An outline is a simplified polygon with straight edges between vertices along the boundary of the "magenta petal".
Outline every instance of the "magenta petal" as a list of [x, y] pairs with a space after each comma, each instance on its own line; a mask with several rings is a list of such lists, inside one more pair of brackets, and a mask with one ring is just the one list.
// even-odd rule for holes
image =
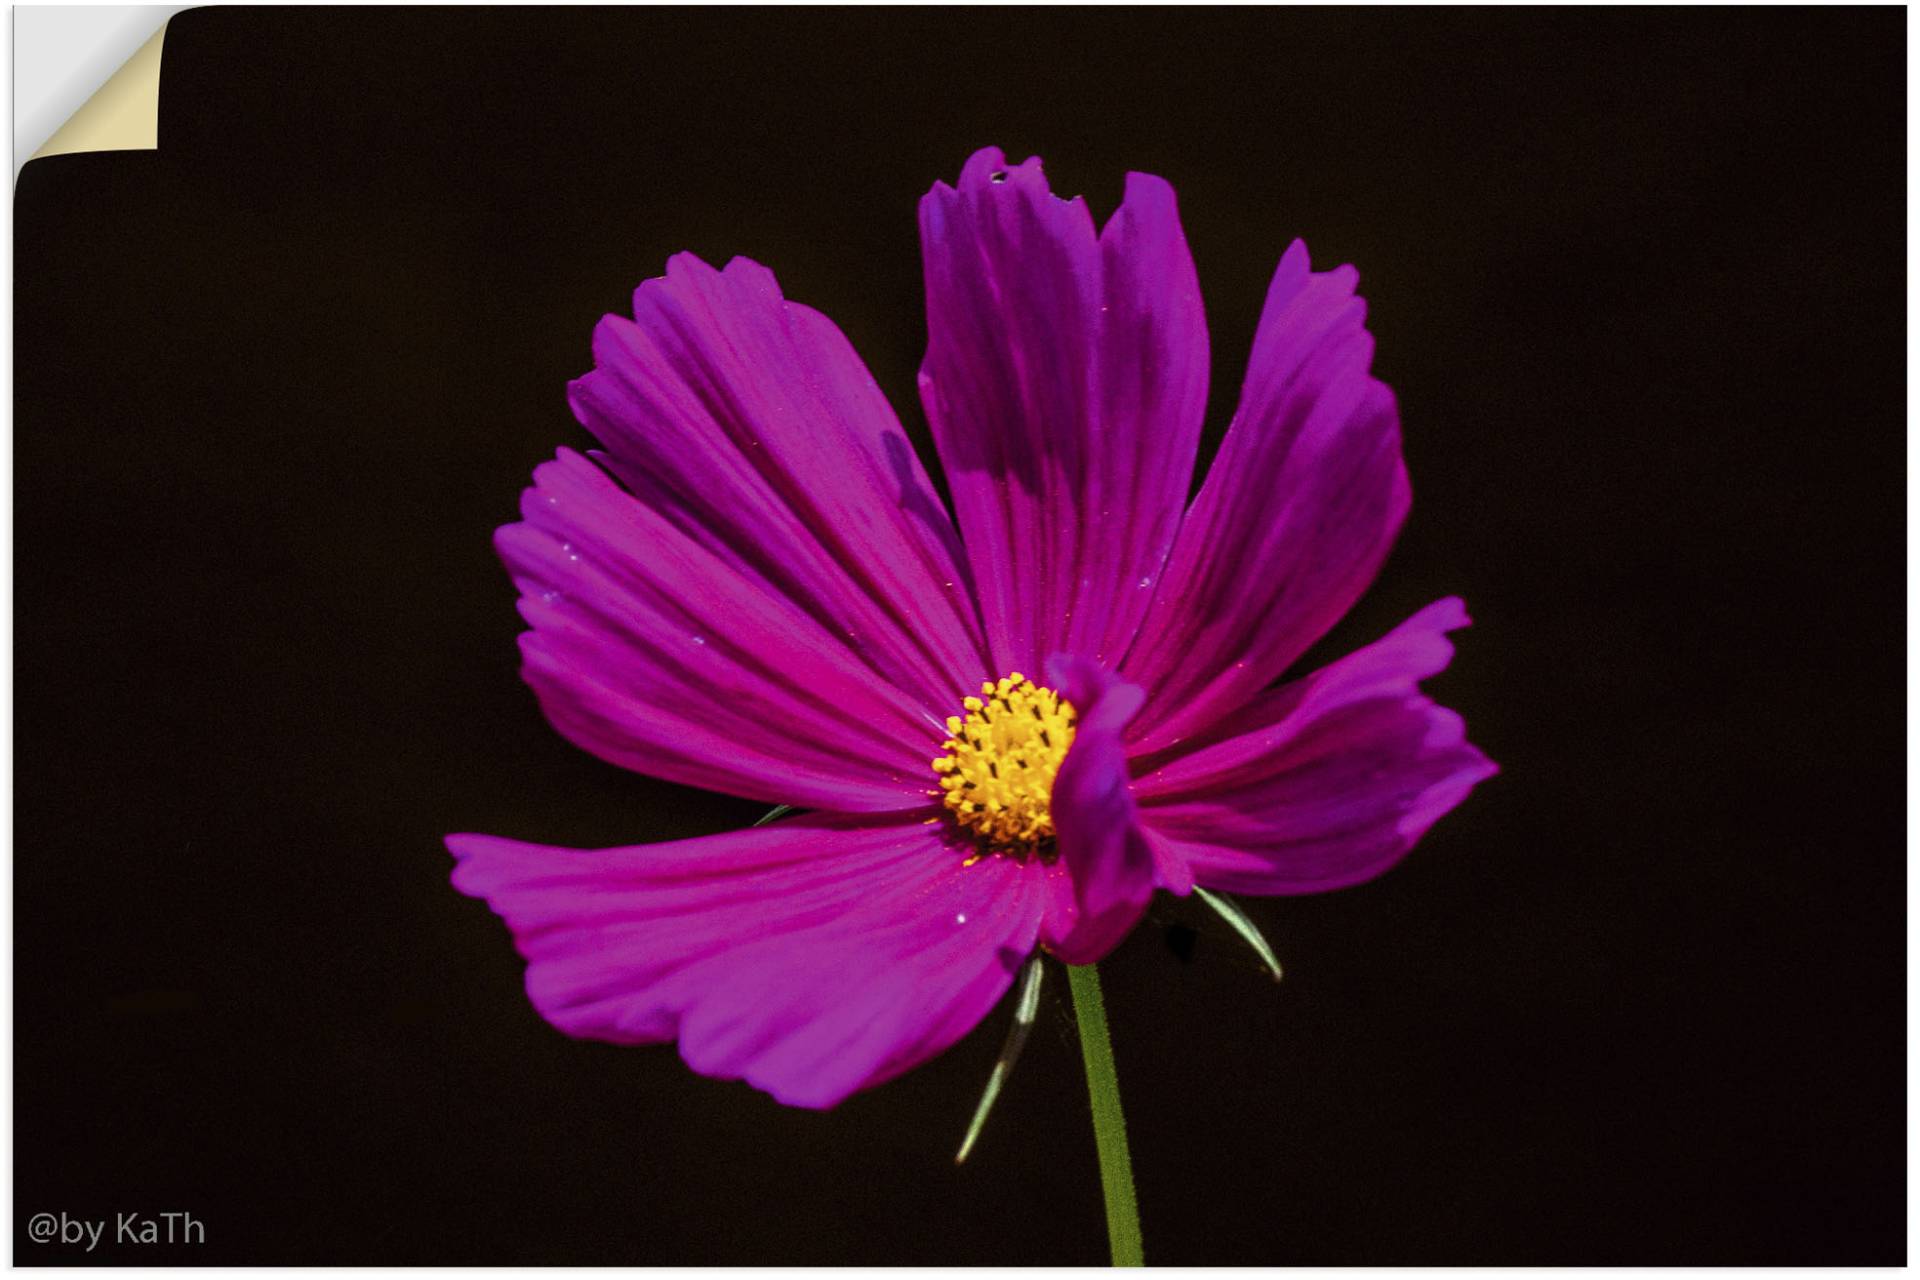
[[1141, 824], [1131, 789], [1122, 732], [1143, 703], [1145, 692], [1086, 659], [1063, 655], [1048, 660], [1047, 679], [1075, 708], [1078, 718], [1074, 741], [1054, 781], [1051, 802], [1060, 858], [1071, 882], [1071, 902], [1057, 903], [1046, 924], [1046, 943], [1069, 964], [1093, 963], [1112, 950], [1140, 918], [1157, 886], [1184, 893], [1192, 887], [1182, 863], [1158, 851]]
[[1208, 347], [1197, 282], [1169, 185], [1156, 177], [1129, 174], [1124, 204], [1097, 237], [1084, 202], [1052, 196], [1037, 158], [1009, 167], [998, 149], [988, 148], [970, 158], [956, 188], [938, 183], [920, 204], [930, 337], [920, 387], [967, 547], [995, 672], [1033, 669], [1055, 651], [1072, 651], [1115, 665], [1137, 631], [1174, 539], [1190, 482], [1207, 386]]
[[790, 1105], [824, 1108], [927, 1060], [964, 1035], [991, 1009], [1034, 944], [1041, 910], [1039, 880], [1011, 860], [992, 858], [964, 866], [966, 850], [949, 847], [945, 824], [926, 825], [924, 813], [903, 820], [807, 815], [760, 828], [665, 844], [594, 850], [555, 848], [478, 835], [450, 835], [456, 888], [487, 901], [507, 922], [527, 963], [527, 990], [539, 1012], [566, 1035], [630, 1044], [678, 1039], [686, 1062], [701, 1074], [746, 1081]]
[[1204, 736], [1160, 756], [1135, 762], [1140, 775], [1134, 785], [1144, 825], [1188, 862], [1198, 884], [1251, 895], [1320, 892], [1372, 878], [1399, 860], [1428, 828], [1498, 768], [1465, 739], [1462, 719], [1418, 692], [1418, 681], [1445, 668], [1453, 651], [1445, 633], [1468, 624], [1462, 602], [1451, 597], [1429, 606], [1382, 639], [1306, 677], [1266, 694]]
[[1373, 348], [1352, 267], [1312, 274], [1305, 246], [1296, 241], [1283, 257], [1266, 300], [1238, 411], [1179, 536], [1153, 608], [1120, 670], [1149, 690], [1149, 702], [1131, 732], [1135, 751], [1156, 750], [1194, 732], [1275, 680], [1348, 609], [1372, 581], [1406, 514], [1411, 497], [1401, 456], [1398, 413], [1392, 393], [1368, 374]]
[[784, 300], [771, 271], [738, 257], [719, 272], [689, 253], [671, 259], [664, 278], [645, 281], [634, 294], [634, 319], [606, 316], [594, 334], [596, 369], [573, 384], [571, 400], [579, 420], [606, 445], [608, 467], [636, 496], [722, 560], [757, 575], [832, 634], [861, 668], [917, 697], [936, 724], [981, 678], [987, 666], [970, 591], [961, 571], [957, 535], [888, 404], [840, 331], [818, 311]]
[[520, 610], [534, 629], [522, 635], [523, 671], [555, 726], [575, 743], [614, 763], [669, 780], [773, 802], [861, 811], [895, 811], [925, 804], [940, 733], [921, 701], [872, 674], [827, 627], [749, 566], [684, 534], [664, 516], [634, 499], [588, 459], [566, 450], [541, 468], [523, 498], [524, 522], [500, 529], [496, 544], [523, 596]]

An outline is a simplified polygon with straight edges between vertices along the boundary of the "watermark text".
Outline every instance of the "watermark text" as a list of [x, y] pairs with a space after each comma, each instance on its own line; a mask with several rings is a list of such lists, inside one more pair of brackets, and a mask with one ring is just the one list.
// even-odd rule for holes
[[66, 1213], [35, 1213], [27, 1222], [27, 1236], [35, 1244], [56, 1244], [79, 1247], [89, 1253], [102, 1245], [160, 1245], [205, 1244], [205, 1223], [184, 1210], [154, 1213], [117, 1213], [109, 1217], [93, 1218]]

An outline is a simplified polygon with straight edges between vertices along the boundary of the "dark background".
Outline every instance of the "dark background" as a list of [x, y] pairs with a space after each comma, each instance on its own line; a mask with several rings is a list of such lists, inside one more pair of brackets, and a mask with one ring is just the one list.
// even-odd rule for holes
[[[585, 846], [721, 831], [761, 808], [628, 775], [564, 743], [517, 679], [512, 592], [488, 545], [536, 462], [583, 438], [563, 402], [596, 321], [677, 250], [755, 257], [842, 326], [923, 445], [914, 376], [925, 338], [914, 202], [982, 144], [1046, 156], [1053, 185], [1109, 215], [1130, 167], [1177, 186], [1215, 341], [1211, 439], [1231, 412], [1267, 278], [1291, 236], [1362, 269], [1381, 375], [1400, 393], [1416, 506], [1378, 585], [1309, 660], [1362, 644], [1438, 595], [1464, 594], [1477, 621], [1435, 691], [1504, 769], [1382, 881], [1326, 896], [1251, 902], [1289, 970], [1276, 989], [1223, 928], [1169, 902], [1104, 965], [1151, 1260], [1190, 1263], [1898, 1263], [1903, 1257], [1904, 21], [1901, 11], [216, 10], [179, 15], [166, 38], [158, 152], [59, 157], [30, 163], [16, 188], [15, 1214], [189, 1211], [207, 1227], [202, 1247], [95, 1251], [91, 1261], [1098, 1263], [1106, 1256], [1094, 1154], [1063, 981], [970, 1165], [950, 1160], [1005, 1029], [1005, 1008], [932, 1065], [820, 1115], [691, 1074], [671, 1051], [568, 1042], [535, 1017], [503, 925], [448, 887], [442, 832], [468, 829]], [[20, 1262], [87, 1258], [15, 1228]]]

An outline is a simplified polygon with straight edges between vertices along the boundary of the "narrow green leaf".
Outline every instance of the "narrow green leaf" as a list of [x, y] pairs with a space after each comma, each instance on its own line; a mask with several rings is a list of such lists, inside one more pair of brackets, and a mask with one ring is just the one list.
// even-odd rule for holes
[[1228, 898], [1195, 885], [1194, 893], [1204, 902], [1211, 907], [1251, 946], [1270, 971], [1275, 982], [1282, 981], [1282, 968], [1274, 953], [1254, 923]]
[[956, 1164], [964, 1163], [975, 1143], [1006, 1079], [1020, 1056], [1037, 1013], [1039, 994], [1043, 975], [1042, 956], [1035, 954], [1023, 973], [1012, 1025], [955, 1160]]
[[794, 811], [793, 806], [782, 804], [774, 808], [751, 825], [755, 827], [764, 826]]

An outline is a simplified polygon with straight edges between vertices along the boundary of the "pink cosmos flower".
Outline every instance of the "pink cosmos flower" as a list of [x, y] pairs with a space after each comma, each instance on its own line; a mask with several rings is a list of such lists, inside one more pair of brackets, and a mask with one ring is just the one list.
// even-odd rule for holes
[[1238, 411], [1196, 500], [1188, 505], [1210, 360], [1196, 277], [1167, 182], [1129, 173], [1122, 207], [1098, 234], [1084, 202], [1052, 196], [1037, 158], [1014, 167], [986, 148], [920, 202], [929, 338], [919, 389], [953, 499], [951, 519], [884, 398], [841, 332], [744, 258], [719, 271], [686, 254], [635, 292], [633, 318], [605, 317], [594, 334], [595, 370], [571, 385], [571, 407], [606, 450], [544, 463], [497, 547], [522, 596], [524, 673], [559, 732], [609, 762], [676, 782], [812, 811], [758, 828], [664, 844], [581, 851], [474, 834], [449, 836], [458, 889], [487, 900], [512, 928], [536, 1008], [565, 1034], [627, 1044], [675, 1040], [696, 1072], [745, 1080], [786, 1103], [822, 1109], [936, 1055], [978, 1023], [1037, 946], [1079, 965], [1105, 956], [1137, 922], [1155, 890], [1297, 895], [1349, 885], [1380, 874], [1495, 767], [1416, 686], [1450, 661], [1448, 632], [1468, 623], [1459, 599], [1432, 603], [1378, 641], [1293, 683], [1274, 684], [1373, 579], [1410, 505], [1393, 394], [1369, 374], [1372, 347], [1352, 267], [1314, 273], [1301, 242], [1288, 248], [1269, 289]]

